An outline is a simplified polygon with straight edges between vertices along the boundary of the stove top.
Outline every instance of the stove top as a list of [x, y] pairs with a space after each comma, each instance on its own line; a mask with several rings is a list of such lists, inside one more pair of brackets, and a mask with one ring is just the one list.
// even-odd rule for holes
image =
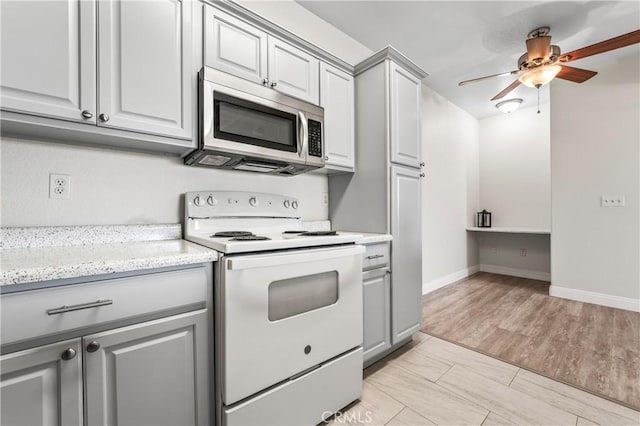
[[263, 193], [208, 191], [185, 193], [185, 239], [208, 247], [227, 254], [310, 247], [315, 247], [353, 243], [359, 239], [360, 235], [354, 234], [341, 234], [334, 231], [304, 231], [300, 213], [301, 203], [291, 197]]

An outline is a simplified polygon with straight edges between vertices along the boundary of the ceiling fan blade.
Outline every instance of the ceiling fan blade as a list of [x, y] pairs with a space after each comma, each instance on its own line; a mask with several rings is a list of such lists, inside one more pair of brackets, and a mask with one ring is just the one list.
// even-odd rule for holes
[[515, 80], [514, 82], [510, 84], [510, 85], [495, 96], [490, 100], [492, 101], [502, 98], [521, 84], [519, 80]]
[[496, 77], [502, 77], [512, 75], [519, 73], [519, 70], [513, 70], [513, 71], [496, 74], [477, 78], [463, 81], [459, 83], [458, 82], [458, 86], [462, 86], [468, 84], [473, 83], [484, 80]]
[[538, 36], [536, 37], [527, 39], [526, 41], [527, 53], [528, 57], [527, 61], [531, 62], [537, 59], [543, 60], [549, 56], [550, 50], [551, 40], [551, 36]]
[[633, 44], [640, 43], [640, 29], [635, 31], [616, 37], [579, 49], [564, 54], [560, 57], [562, 62], [568, 62], [587, 57], [628, 46]]
[[597, 72], [568, 66], [562, 64], [562, 68], [555, 78], [559, 78], [577, 83], [581, 83], [591, 78], [597, 74]]

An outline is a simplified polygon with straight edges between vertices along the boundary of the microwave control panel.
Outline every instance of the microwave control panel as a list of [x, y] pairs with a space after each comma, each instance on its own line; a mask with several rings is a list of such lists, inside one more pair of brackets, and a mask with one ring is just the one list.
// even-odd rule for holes
[[310, 119], [308, 121], [308, 130], [309, 134], [308, 139], [308, 155], [316, 157], [322, 157], [322, 126], [320, 122]]

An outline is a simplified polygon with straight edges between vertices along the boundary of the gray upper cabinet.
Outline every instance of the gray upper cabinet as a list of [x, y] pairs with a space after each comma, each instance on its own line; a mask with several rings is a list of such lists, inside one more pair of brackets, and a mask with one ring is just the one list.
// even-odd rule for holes
[[267, 78], [267, 33], [256, 28], [235, 17], [210, 6], [206, 6], [204, 14], [205, 42], [204, 53], [205, 65], [240, 77], [263, 85]]
[[205, 5], [205, 34], [204, 47], [205, 65], [272, 88], [278, 91], [314, 104], [319, 104], [319, 60], [306, 52], [238, 18], [209, 5]]
[[69, 340], [5, 355], [0, 358], [1, 378], [1, 398], [0, 425], [59, 425], [78, 426], [83, 425], [81, 347], [80, 338]]
[[268, 73], [269, 85], [273, 88], [281, 92], [314, 104], [319, 104], [319, 60], [297, 48], [289, 44], [269, 35], [268, 42]]
[[326, 168], [341, 171], [355, 171], [355, 146], [354, 87], [354, 80], [352, 76], [328, 64], [320, 62], [320, 105], [325, 109], [324, 133], [326, 161]]
[[14, 0], [0, 3], [1, 73], [1, 109], [75, 121], [96, 122], [96, 42], [95, 1], [65, 0], [37, 2]]
[[193, 96], [191, 82], [197, 76], [192, 72], [191, 57], [191, 0], [132, 1], [113, 0], [98, 2], [99, 32], [98, 42], [99, 50], [99, 84], [98, 125], [188, 139], [192, 138], [192, 118]]
[[390, 147], [391, 153], [390, 158], [391, 162], [412, 167], [420, 167], [421, 157], [420, 105], [421, 89], [421, 83], [414, 75], [390, 61], [389, 77], [390, 81], [390, 131], [391, 139]]
[[11, 1], [1, 2], [2, 69], [1, 84], [2, 132], [5, 134], [87, 144], [111, 145], [125, 148], [183, 154], [194, 145], [197, 71], [202, 65], [199, 56], [201, 27], [190, 24], [195, 19], [200, 20], [202, 5], [194, 0], [159, 0], [155, 1], [97, 0]]
[[422, 306], [421, 302], [422, 286], [422, 246], [421, 183], [420, 171], [400, 166], [391, 166], [391, 232], [393, 236], [392, 251], [393, 285], [391, 286], [392, 314], [392, 344], [397, 343], [411, 336], [420, 329], [422, 318]]

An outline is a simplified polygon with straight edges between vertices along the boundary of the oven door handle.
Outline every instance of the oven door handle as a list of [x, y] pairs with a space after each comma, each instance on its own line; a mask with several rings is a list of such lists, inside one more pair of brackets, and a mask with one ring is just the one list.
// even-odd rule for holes
[[266, 255], [262, 256], [258, 255], [233, 258], [227, 260], [227, 269], [232, 270], [240, 270], [289, 265], [308, 262], [319, 262], [334, 259], [355, 256], [360, 260], [365, 250], [364, 246], [356, 245], [346, 248], [332, 249], [321, 251], [309, 251], [291, 254]]
[[306, 150], [308, 142], [308, 126], [306, 117], [303, 112], [299, 111], [298, 113], [301, 125], [302, 133], [302, 145], [299, 149], [299, 154], [298, 152], [299, 157], [302, 157], [305, 153], [306, 155]]

